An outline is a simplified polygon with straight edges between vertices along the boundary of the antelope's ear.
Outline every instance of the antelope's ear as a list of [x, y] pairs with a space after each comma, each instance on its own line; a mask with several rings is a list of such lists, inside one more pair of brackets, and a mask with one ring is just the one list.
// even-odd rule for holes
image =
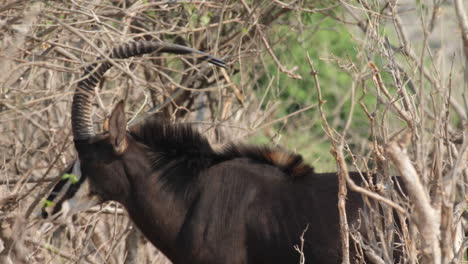
[[127, 127], [124, 108], [124, 101], [120, 101], [115, 107], [112, 112], [108, 120], [108, 128], [110, 141], [113, 146], [114, 150], [116, 154], [121, 154], [125, 152], [127, 148], [126, 127]]

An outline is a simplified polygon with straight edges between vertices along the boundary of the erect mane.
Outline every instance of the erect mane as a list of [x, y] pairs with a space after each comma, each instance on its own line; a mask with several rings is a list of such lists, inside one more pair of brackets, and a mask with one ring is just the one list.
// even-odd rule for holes
[[150, 117], [142, 124], [131, 128], [130, 131], [131, 135], [140, 142], [144, 144], [157, 154], [160, 154], [167, 158], [184, 158], [204, 160], [209, 159], [213, 159], [216, 155], [207, 139], [189, 125], [187, 124], [171, 124], [163, 118], [157, 117]]
[[262, 163], [274, 166], [278, 168], [282, 171], [289, 177], [293, 178], [302, 177], [314, 173], [313, 167], [312, 167], [305, 163], [301, 155], [289, 152], [280, 148], [273, 148], [266, 146], [257, 146], [241, 145], [229, 144], [221, 154], [227, 159], [231, 159], [243, 157]]
[[254, 146], [233, 144], [229, 144], [221, 151], [214, 151], [208, 140], [189, 124], [170, 124], [162, 118], [156, 117], [151, 117], [142, 124], [134, 127], [129, 131], [134, 138], [148, 147], [157, 155], [161, 155], [156, 158], [158, 163], [164, 163], [164, 160], [178, 159], [188, 161], [192, 170], [190, 174], [194, 174], [199, 171], [220, 162], [226, 161], [238, 158], [247, 158], [257, 162], [277, 167], [282, 171], [290, 178], [302, 177], [314, 172], [313, 168], [306, 164], [301, 155], [295, 154], [279, 148], [273, 148], [266, 146]]

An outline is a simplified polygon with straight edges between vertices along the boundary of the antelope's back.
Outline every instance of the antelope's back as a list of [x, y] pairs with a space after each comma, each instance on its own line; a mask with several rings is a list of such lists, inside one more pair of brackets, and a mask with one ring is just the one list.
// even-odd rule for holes
[[[312, 173], [299, 178], [292, 178], [285, 174], [280, 168], [245, 158], [239, 158], [223, 162], [212, 167], [200, 177], [203, 192], [198, 199], [198, 212], [192, 216], [195, 228], [192, 237], [202, 237], [207, 247], [220, 248], [218, 259], [235, 259], [242, 256], [251, 263], [298, 263], [300, 255], [293, 246], [301, 247], [301, 235], [304, 239], [303, 250], [308, 263], [339, 263], [341, 259], [341, 249], [337, 191], [338, 187], [337, 177], [335, 173], [316, 174]], [[359, 208], [363, 205], [360, 194], [349, 192], [347, 201], [348, 221], [352, 224], [357, 220]], [[360, 177], [352, 173], [351, 175], [359, 185]]]

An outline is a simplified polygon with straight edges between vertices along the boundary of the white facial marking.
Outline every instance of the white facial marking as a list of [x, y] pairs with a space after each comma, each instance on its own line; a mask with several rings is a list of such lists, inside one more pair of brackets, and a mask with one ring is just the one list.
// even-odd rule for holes
[[72, 174], [76, 175], [76, 176], [78, 180], [80, 179], [82, 174], [81, 175], [81, 170], [80, 161], [78, 158], [74, 165], [72, 170]]
[[87, 178], [80, 186], [78, 190], [73, 197], [63, 202], [61, 210], [62, 215], [66, 217], [88, 209], [96, 205], [100, 204], [100, 200], [98, 196], [91, 194], [90, 187], [90, 183]]
[[[77, 181], [79, 181], [81, 177], [82, 173], [81, 172], [80, 160], [78, 159], [77, 159], [73, 166], [71, 173], [73, 174]], [[62, 198], [66, 193], [70, 187], [72, 183], [72, 181], [73, 180], [69, 179], [64, 186], [60, 189], [59, 193], [54, 199], [54, 201], [60, 201]]]

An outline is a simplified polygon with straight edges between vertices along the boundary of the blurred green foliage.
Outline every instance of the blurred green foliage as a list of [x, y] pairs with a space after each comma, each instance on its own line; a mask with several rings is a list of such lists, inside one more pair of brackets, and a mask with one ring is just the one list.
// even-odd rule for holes
[[[292, 13], [285, 24], [275, 26], [274, 30], [277, 37], [271, 37], [273, 43], [278, 42], [273, 48], [279, 60], [288, 69], [298, 66], [296, 72], [302, 76], [302, 80], [293, 79], [278, 71], [278, 67], [269, 56], [265, 56], [268, 72], [259, 80], [258, 87], [259, 96], [264, 93], [267, 86], [272, 82], [273, 86], [265, 101], [274, 100], [280, 100], [281, 106], [276, 115], [280, 117], [294, 112], [304, 107], [318, 103], [318, 96], [307, 57], [307, 52], [313, 61], [316, 71], [317, 69], [323, 97], [326, 102], [324, 108], [329, 123], [333, 123], [333, 128], [339, 131], [343, 129], [351, 107], [351, 89], [353, 80], [349, 70], [350, 62], [356, 62], [359, 48], [346, 27], [332, 19], [320, 14], [302, 14], [300, 23]], [[333, 157], [329, 153], [330, 145], [323, 129], [318, 109], [317, 107], [288, 120], [288, 127], [282, 130], [283, 124], [278, 124], [273, 128], [283, 136], [279, 144], [290, 149], [294, 149], [317, 168], [317, 171], [332, 170], [336, 167]], [[361, 107], [356, 105], [350, 133], [356, 133], [365, 138], [369, 137], [369, 120]], [[367, 93], [363, 101], [369, 109], [374, 109], [376, 100], [373, 94]], [[268, 139], [265, 135], [258, 135], [250, 141], [257, 143], [267, 143]], [[363, 91], [359, 87], [356, 92], [356, 104]], [[294, 25], [288, 24], [295, 20], [303, 25]], [[301, 31], [291, 29], [301, 28]]]

